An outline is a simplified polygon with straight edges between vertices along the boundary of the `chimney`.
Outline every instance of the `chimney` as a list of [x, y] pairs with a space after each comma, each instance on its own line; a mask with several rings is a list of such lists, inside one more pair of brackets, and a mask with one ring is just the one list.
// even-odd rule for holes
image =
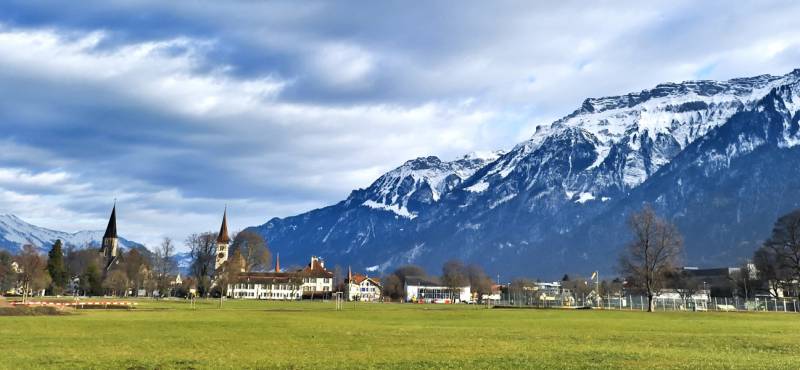
[[280, 272], [280, 268], [279, 253], [277, 253], [276, 257], [275, 272]]

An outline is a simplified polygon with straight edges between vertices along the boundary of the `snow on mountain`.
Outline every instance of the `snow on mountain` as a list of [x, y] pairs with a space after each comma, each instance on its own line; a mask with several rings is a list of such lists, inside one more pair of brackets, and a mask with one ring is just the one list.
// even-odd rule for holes
[[467, 191], [479, 192], [504, 179], [531, 155], [542, 156], [542, 145], [568, 130], [579, 130], [593, 146], [594, 161], [584, 168], [570, 167], [569, 176], [563, 183], [571, 193], [587, 192], [613, 196], [617, 194], [606, 194], [610, 190], [627, 191], [642, 183], [683, 149], [713, 128], [721, 125], [736, 113], [750, 108], [774, 88], [795, 83], [800, 79], [800, 72], [796, 71], [781, 77], [766, 75], [749, 78], [740, 78], [727, 81], [695, 81], [661, 84], [652, 89], [626, 95], [586, 99], [576, 111], [548, 125], [538, 126], [531, 139], [518, 145], [508, 154], [490, 165], [480, 178], [471, 180]]
[[[104, 231], [100, 230], [79, 231], [74, 233], [70, 233], [48, 229], [28, 223], [12, 214], [2, 214], [0, 217], [0, 248], [16, 251], [24, 245], [29, 243], [44, 251], [48, 250], [56, 239], [61, 239], [66, 246], [72, 246], [81, 248], [89, 246], [97, 246], [101, 243]], [[120, 238], [119, 245], [124, 248], [136, 246], [140, 244]]]
[[779, 77], [767, 75], [723, 81], [693, 81], [663, 84], [637, 93], [585, 100], [576, 111], [550, 124], [539, 126], [531, 138], [507, 152], [487, 156], [474, 155], [446, 163], [433, 156], [412, 160], [378, 178], [369, 188], [354, 191], [345, 202], [284, 219], [274, 219], [254, 229], [264, 234], [274, 248], [288, 258], [304, 258], [309, 254], [324, 254], [332, 262], [384, 270], [403, 263], [421, 264], [430, 269], [438, 269], [443, 261], [454, 258], [481, 263], [494, 272], [558, 274], [579, 269], [611, 269], [616, 250], [626, 237], [625, 218], [645, 202], [654, 204], [667, 218], [676, 219], [686, 238], [687, 254], [697, 261], [709, 263], [733, 263], [754, 245], [780, 212], [800, 204], [800, 193], [796, 192], [800, 168], [800, 69]]
[[412, 219], [416, 216], [421, 205], [429, 205], [439, 201], [443, 195], [453, 190], [478, 170], [502, 155], [502, 150], [493, 152], [473, 152], [453, 161], [445, 162], [434, 156], [423, 157], [408, 161], [399, 167], [383, 175], [366, 189], [365, 201], [361, 205], [371, 208], [390, 211], [400, 216]]

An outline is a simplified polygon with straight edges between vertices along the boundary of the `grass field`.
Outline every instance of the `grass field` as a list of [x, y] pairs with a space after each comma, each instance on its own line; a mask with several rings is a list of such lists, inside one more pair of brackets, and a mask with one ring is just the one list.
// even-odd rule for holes
[[598, 368], [744, 368], [800, 368], [800, 315], [778, 313], [661, 313], [508, 309], [488, 309], [466, 306], [348, 303], [343, 311], [335, 311], [333, 303], [228, 301], [223, 309], [216, 309], [216, 301], [199, 302], [199, 309], [192, 310], [184, 301], [158, 302], [142, 300], [135, 310], [87, 310], [64, 316], [28, 316], [0, 317], [0, 367], [12, 369], [29, 368], [340, 368]]

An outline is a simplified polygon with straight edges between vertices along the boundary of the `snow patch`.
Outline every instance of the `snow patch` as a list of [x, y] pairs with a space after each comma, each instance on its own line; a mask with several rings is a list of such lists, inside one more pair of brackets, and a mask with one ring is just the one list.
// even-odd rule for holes
[[510, 194], [501, 198], [489, 205], [489, 209], [493, 209], [502, 204], [514, 198], [518, 194]]
[[578, 199], [574, 202], [582, 204], [595, 199], [595, 196], [591, 193], [585, 192], [583, 192], [579, 194]]
[[466, 188], [464, 189], [471, 192], [479, 193], [485, 191], [489, 188], [489, 184], [486, 182], [482, 181]]
[[413, 219], [417, 217], [415, 213], [408, 211], [405, 207], [401, 207], [395, 204], [393, 205], [388, 205], [376, 202], [372, 200], [368, 200], [361, 204], [369, 208], [383, 210], [392, 212], [399, 216], [404, 217], [409, 219]]

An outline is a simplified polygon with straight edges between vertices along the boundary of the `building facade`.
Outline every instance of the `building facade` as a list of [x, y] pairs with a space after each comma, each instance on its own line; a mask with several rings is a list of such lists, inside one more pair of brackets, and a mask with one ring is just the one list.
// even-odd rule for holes
[[302, 279], [294, 273], [268, 272], [262, 272], [260, 273], [244, 273], [240, 274], [236, 282], [229, 284], [227, 294], [230, 298], [245, 299], [282, 300], [298, 300], [302, 298]]
[[421, 277], [412, 277], [407, 277], [404, 285], [405, 299], [408, 302], [437, 303], [467, 303], [471, 302], [471, 288], [469, 285], [453, 289], [449, 287], [444, 286], [440, 283]]
[[297, 300], [305, 298], [327, 298], [332, 294], [333, 286], [333, 273], [324, 268], [324, 261], [313, 255], [308, 266], [300, 270], [287, 272], [279, 271], [279, 264], [276, 260], [276, 270], [269, 272], [260, 272], [240, 273], [235, 281], [227, 285], [226, 294], [230, 298], [241, 299], [286, 300]]
[[380, 300], [382, 287], [379, 280], [376, 278], [371, 278], [365, 275], [359, 274], [353, 274], [349, 272], [345, 287], [346, 287], [346, 296], [348, 301], [376, 301]]
[[299, 271], [299, 274], [302, 278], [302, 293], [304, 298], [328, 297], [332, 294], [333, 288], [333, 280], [334, 274], [326, 269], [324, 265], [324, 261], [320, 258], [316, 256], [312, 256], [309, 264], [303, 269]]

